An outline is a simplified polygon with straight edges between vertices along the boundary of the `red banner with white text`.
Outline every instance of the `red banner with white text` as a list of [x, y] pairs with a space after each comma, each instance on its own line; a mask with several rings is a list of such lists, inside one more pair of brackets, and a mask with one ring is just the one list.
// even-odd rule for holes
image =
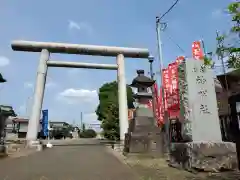
[[192, 56], [194, 59], [201, 60], [204, 58], [204, 54], [202, 49], [201, 46], [201, 42], [199, 41], [194, 41], [192, 44]]
[[163, 95], [163, 90], [161, 87], [159, 90], [158, 102], [159, 106], [159, 112], [160, 110], [159, 116], [159, 120], [160, 124], [158, 125], [164, 124], [164, 107], [163, 98], [162, 93]]
[[158, 87], [156, 83], [154, 85], [155, 102], [155, 107], [156, 105], [155, 110], [157, 120], [157, 124], [160, 125], [163, 123], [160, 116], [161, 116], [161, 111], [159, 101], [159, 95], [161, 94], [158, 94]]
[[163, 74], [163, 86], [162, 84], [164, 91], [164, 101], [166, 102], [164, 102], [166, 110], [168, 107], [168, 98], [170, 87], [170, 79], [169, 72], [168, 68], [166, 69], [164, 69], [162, 70]]
[[[160, 117], [161, 111], [160, 105], [159, 102], [158, 87], [156, 82], [154, 85], [153, 91], [152, 93], [154, 94], [155, 110], [155, 115], [157, 122], [158, 125], [161, 125], [163, 123]], [[148, 104], [146, 105], [150, 108], [153, 108], [152, 100], [149, 100]]]
[[176, 63], [179, 64], [183, 61], [184, 61], [185, 57], [183, 56], [178, 56], [176, 59]]
[[175, 62], [168, 65], [170, 66], [168, 66], [171, 85], [170, 86], [170, 92], [168, 100], [168, 110], [170, 118], [172, 118], [179, 117], [180, 109], [180, 98], [179, 94], [178, 77], [178, 66], [180, 62], [181, 61], [177, 61]]

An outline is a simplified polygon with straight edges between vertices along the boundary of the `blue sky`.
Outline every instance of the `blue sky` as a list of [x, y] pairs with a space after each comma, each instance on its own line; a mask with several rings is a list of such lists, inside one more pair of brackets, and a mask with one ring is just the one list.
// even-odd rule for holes
[[[10, 46], [12, 40], [52, 41], [85, 44], [134, 47], [143, 47], [149, 49], [153, 56], [157, 57], [156, 40], [155, 17], [169, 8], [174, 1], [172, 0], [153, 0], [149, 1], [131, 0], [71, 0], [67, 1], [53, 0], [49, 1], [45, 0], [38, 1], [34, 0], [0, 0], [0, 70], [8, 82], [0, 85], [0, 103], [12, 105], [17, 113], [22, 116], [26, 116], [30, 113], [33, 91], [35, 83], [36, 73], [39, 57], [39, 53], [14, 52]], [[172, 12], [165, 17], [164, 21], [168, 23], [168, 27], [162, 34], [164, 64], [166, 65], [170, 62], [175, 60], [176, 56], [181, 55], [191, 56], [191, 43], [196, 40], [204, 39], [206, 46], [209, 51], [214, 51], [215, 47], [215, 31], [218, 30], [224, 32], [228, 30], [230, 26], [230, 18], [223, 11], [232, 0], [181, 0]], [[97, 91], [100, 86], [105, 82], [116, 80], [116, 72], [112, 71], [53, 68], [49, 69], [47, 83], [43, 108], [48, 108], [51, 120], [57, 121], [62, 120], [79, 123], [80, 115], [80, 111], [84, 112], [84, 121], [88, 123], [96, 123], [96, 117], [94, 112], [98, 102]], [[116, 63], [115, 58], [98, 57], [74, 55], [67, 55], [53, 54], [50, 59], [59, 60], [101, 63]], [[144, 69], [148, 73], [148, 61], [143, 59], [126, 59], [126, 65], [127, 82], [129, 83], [136, 74], [136, 69]], [[183, 48], [183, 53], [169, 38], [169, 36]], [[159, 71], [159, 64], [157, 58], [154, 65], [155, 71]]]

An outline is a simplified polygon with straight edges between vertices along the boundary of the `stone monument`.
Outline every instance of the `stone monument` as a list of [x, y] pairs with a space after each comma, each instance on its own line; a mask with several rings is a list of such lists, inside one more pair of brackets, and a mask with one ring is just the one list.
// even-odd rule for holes
[[180, 107], [181, 115], [180, 119], [181, 127], [181, 137], [179, 142], [171, 143], [170, 154], [170, 164], [174, 166], [180, 166], [189, 169], [197, 169], [203, 171], [214, 171], [224, 169], [232, 169], [236, 168], [236, 148], [234, 143], [226, 142], [222, 141], [219, 118], [218, 113], [214, 79], [212, 70], [204, 65], [203, 61], [192, 59], [187, 59], [180, 64], [178, 70], [179, 76], [180, 98]]
[[144, 75], [144, 70], [137, 70], [138, 75], [132, 82], [131, 87], [137, 88], [137, 92], [134, 96], [135, 100], [135, 107], [136, 109], [134, 113], [133, 119], [129, 119], [129, 125], [128, 132], [125, 139], [125, 149], [124, 147], [126, 153], [135, 153], [148, 155], [152, 156], [156, 156], [160, 155], [160, 149], [159, 145], [160, 137], [160, 129], [157, 127], [155, 118], [154, 117], [153, 110], [146, 105], [150, 99], [153, 99], [153, 94], [154, 93], [150, 92], [151, 88], [155, 82], [155, 81], [149, 78]]

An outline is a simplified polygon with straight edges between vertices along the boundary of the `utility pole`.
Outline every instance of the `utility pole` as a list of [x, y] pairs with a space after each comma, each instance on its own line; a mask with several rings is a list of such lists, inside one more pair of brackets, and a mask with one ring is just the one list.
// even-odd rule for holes
[[80, 112], [80, 117], [81, 129], [83, 128], [83, 114], [84, 113]]
[[[163, 58], [162, 47], [161, 34], [161, 30], [164, 30], [166, 28], [166, 24], [160, 22], [160, 18], [158, 17], [156, 17], [156, 27], [157, 35], [158, 51], [158, 57], [160, 65], [160, 82], [162, 91], [164, 91], [163, 86]], [[165, 111], [165, 103], [164, 103], [165, 101], [164, 92], [162, 92], [162, 98], [164, 113]], [[164, 26], [162, 29], [161, 25], [165, 25]]]
[[[163, 58], [162, 47], [161, 34], [161, 30], [164, 30], [166, 27], [166, 23], [161, 23], [159, 17], [156, 17], [156, 29], [157, 33], [158, 51], [158, 57], [160, 64], [160, 79], [161, 85], [160, 87], [162, 91], [162, 105], [164, 114], [164, 119], [165, 121], [163, 127], [161, 127], [161, 132], [162, 132], [160, 145], [161, 155], [164, 156], [165, 148], [167, 152], [168, 151], [170, 144], [168, 136], [169, 136], [169, 122], [165, 122], [169, 120], [166, 120], [167, 116], [166, 118], [165, 114], [166, 116], [165, 100], [163, 84]], [[163, 25], [162, 27], [160, 26]], [[166, 146], [167, 144], [167, 148]]]

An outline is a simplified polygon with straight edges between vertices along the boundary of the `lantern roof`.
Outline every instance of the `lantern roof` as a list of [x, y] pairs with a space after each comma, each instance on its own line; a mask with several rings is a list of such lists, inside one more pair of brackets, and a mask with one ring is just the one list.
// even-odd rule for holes
[[144, 75], [144, 70], [137, 70], [137, 77], [133, 79], [132, 84], [129, 86], [137, 88], [142, 87], [151, 87], [155, 82], [155, 80], [153, 80], [150, 78]]

